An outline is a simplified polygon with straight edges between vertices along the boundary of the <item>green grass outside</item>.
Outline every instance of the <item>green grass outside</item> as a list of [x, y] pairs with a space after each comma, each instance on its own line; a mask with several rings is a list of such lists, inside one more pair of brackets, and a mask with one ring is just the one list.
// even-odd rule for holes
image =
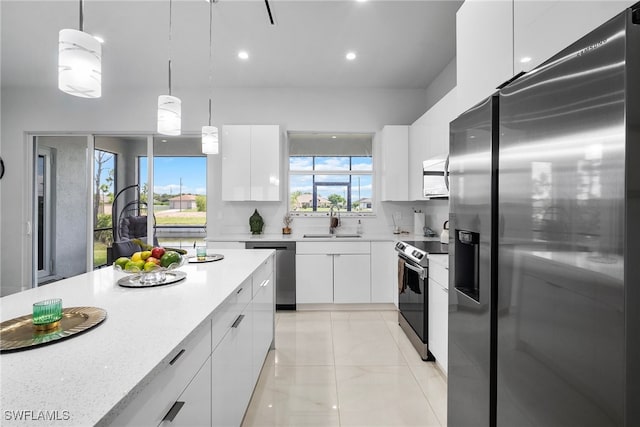
[[176, 217], [168, 216], [166, 217], [156, 217], [156, 225], [201, 225], [199, 226], [205, 225], [206, 221], [206, 217]]
[[94, 268], [98, 266], [106, 264], [107, 260], [107, 246], [103, 243], [98, 241], [94, 241], [93, 254], [93, 264]]

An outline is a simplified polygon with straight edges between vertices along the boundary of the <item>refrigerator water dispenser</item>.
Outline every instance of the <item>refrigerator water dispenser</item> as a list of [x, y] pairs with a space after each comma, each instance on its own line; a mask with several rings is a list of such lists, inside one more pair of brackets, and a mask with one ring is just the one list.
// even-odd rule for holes
[[478, 302], [480, 301], [479, 296], [479, 241], [480, 243], [479, 233], [462, 230], [455, 230], [455, 281], [454, 286], [459, 291]]

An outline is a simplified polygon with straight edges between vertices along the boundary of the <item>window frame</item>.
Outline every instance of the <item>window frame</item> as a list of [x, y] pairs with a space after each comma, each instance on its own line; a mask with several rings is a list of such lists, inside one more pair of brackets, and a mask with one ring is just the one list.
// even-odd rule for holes
[[[290, 215], [296, 217], [325, 217], [330, 213], [317, 211], [317, 186], [320, 184], [326, 186], [347, 186], [347, 211], [340, 211], [340, 215], [348, 217], [372, 217], [376, 215], [374, 207], [375, 188], [374, 184], [375, 180], [375, 161], [373, 153], [369, 156], [361, 155], [287, 155], [288, 173], [287, 193], [289, 197], [287, 201], [287, 210]], [[305, 175], [312, 176], [312, 211], [306, 212], [291, 210], [291, 176], [301, 176]], [[352, 179], [356, 176], [367, 176], [371, 178], [371, 211], [352, 211]], [[316, 158], [325, 158], [327, 157], [347, 157], [349, 160], [349, 169], [341, 170], [316, 170]], [[305, 170], [291, 170], [291, 157], [304, 157], [312, 159], [312, 168]], [[365, 170], [353, 170], [353, 158], [364, 158], [367, 157], [371, 159], [371, 169]], [[316, 181], [316, 176], [345, 176], [349, 177], [349, 182], [320, 181]]]

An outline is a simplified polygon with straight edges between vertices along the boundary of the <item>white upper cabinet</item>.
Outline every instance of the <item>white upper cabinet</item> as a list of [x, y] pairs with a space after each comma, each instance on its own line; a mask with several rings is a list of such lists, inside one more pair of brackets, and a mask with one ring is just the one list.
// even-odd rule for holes
[[409, 200], [424, 200], [422, 188], [423, 161], [435, 157], [447, 157], [449, 150], [449, 123], [458, 116], [456, 88], [454, 88], [409, 127], [409, 154], [408, 159], [409, 181]]
[[526, 0], [514, 0], [513, 10], [514, 30], [514, 73], [531, 70], [594, 29], [636, 2], [636, 0], [609, 0], [577, 2]]
[[458, 113], [465, 111], [493, 93], [497, 87], [513, 76], [513, 6], [512, 1], [481, 0], [466, 0], [457, 12], [456, 23], [457, 75]]
[[224, 125], [222, 133], [222, 201], [280, 201], [280, 169], [281, 157], [280, 146], [280, 127], [276, 125]]
[[409, 201], [408, 163], [409, 135], [409, 126], [403, 125], [388, 125], [383, 127], [379, 140], [381, 146], [380, 153], [381, 201]]

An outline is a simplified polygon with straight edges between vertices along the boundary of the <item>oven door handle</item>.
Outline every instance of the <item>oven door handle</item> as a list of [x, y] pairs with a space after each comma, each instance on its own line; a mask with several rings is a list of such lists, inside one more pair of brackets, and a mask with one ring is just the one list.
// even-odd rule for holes
[[420, 279], [424, 279], [425, 277], [425, 269], [421, 267], [416, 267], [411, 264], [407, 262], [404, 263], [405, 267], [419, 274], [420, 275]]

